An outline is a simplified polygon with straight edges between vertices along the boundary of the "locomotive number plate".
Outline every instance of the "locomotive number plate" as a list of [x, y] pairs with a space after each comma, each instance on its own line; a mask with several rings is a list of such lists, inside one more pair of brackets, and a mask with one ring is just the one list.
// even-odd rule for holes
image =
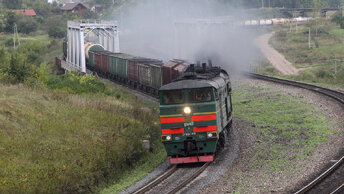
[[192, 122], [187, 122], [189, 123], [184, 123], [184, 127], [193, 126], [195, 124]]
[[194, 132], [190, 132], [192, 133], [183, 133], [183, 136], [189, 136], [196, 135], [196, 133]]

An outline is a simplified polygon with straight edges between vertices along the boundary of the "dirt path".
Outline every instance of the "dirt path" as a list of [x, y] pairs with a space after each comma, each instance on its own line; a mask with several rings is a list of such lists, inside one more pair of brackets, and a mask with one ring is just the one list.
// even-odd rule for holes
[[299, 70], [295, 68], [290, 62], [286, 60], [284, 56], [282, 55], [268, 44], [269, 39], [273, 36], [274, 32], [271, 33], [262, 35], [256, 39], [255, 43], [262, 52], [264, 55], [277, 70], [283, 75], [290, 75], [297, 74]]

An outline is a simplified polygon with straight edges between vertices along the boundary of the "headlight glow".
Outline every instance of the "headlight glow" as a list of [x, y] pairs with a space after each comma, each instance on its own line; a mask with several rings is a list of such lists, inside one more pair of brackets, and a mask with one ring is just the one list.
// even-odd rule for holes
[[190, 114], [191, 112], [191, 108], [187, 106], [187, 107], [184, 108], [184, 113], [186, 114]]
[[212, 137], [214, 135], [212, 133], [208, 133], [208, 137]]
[[166, 136], [166, 140], [171, 140], [171, 136]]

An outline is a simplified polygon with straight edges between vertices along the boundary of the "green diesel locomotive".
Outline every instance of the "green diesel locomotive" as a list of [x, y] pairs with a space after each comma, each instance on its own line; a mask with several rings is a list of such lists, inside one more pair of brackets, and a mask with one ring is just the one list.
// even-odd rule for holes
[[220, 148], [224, 146], [226, 137], [232, 125], [232, 115], [231, 86], [229, 76], [227, 72], [221, 68], [208, 66], [204, 63], [202, 67], [198, 66], [190, 65], [181, 77], [168, 84], [163, 86], [159, 89], [160, 105], [160, 118], [162, 133], [161, 139], [164, 145], [171, 164], [203, 162], [213, 161], [216, 151]]

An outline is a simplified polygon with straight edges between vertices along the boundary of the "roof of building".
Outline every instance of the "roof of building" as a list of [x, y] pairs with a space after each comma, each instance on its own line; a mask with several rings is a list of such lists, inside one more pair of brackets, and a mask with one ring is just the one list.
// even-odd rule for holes
[[62, 8], [61, 6], [61, 10], [67, 10], [65, 11], [72, 10], [79, 4], [80, 4], [85, 7], [85, 8], [90, 9], [89, 5], [81, 2], [77, 2], [79, 3], [66, 3]]
[[11, 11], [15, 12], [19, 14], [20, 13], [26, 16], [36, 16], [36, 12], [32, 9], [22, 9], [18, 10], [13, 10]]

